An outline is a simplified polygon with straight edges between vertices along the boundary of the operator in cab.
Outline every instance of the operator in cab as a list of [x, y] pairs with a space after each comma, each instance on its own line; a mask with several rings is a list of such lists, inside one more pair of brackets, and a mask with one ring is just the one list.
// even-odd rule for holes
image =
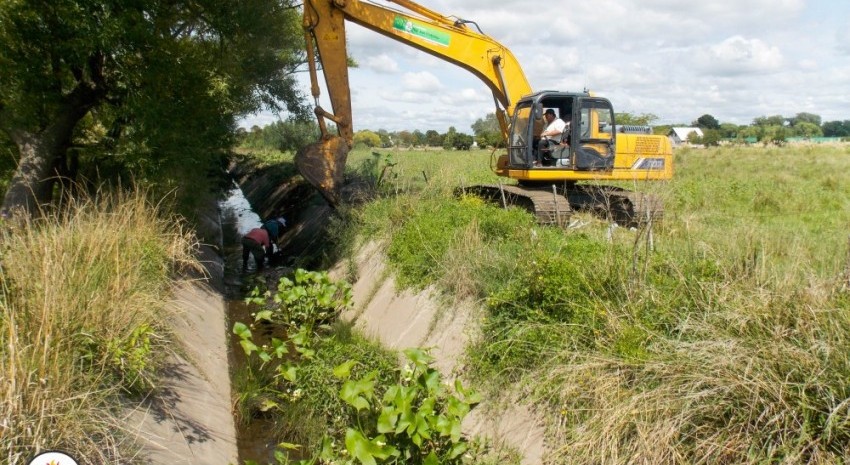
[[544, 118], [546, 126], [540, 134], [540, 139], [538, 145], [537, 158], [535, 161], [535, 166], [541, 166], [543, 152], [551, 151], [554, 146], [561, 142], [560, 139], [567, 123], [560, 118], [556, 117], [555, 111], [550, 108], [545, 111]]

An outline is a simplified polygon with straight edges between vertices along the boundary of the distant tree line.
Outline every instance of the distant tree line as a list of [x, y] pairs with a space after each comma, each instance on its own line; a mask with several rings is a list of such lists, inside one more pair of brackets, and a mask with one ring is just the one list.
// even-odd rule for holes
[[[723, 140], [755, 140], [768, 143], [780, 143], [791, 137], [850, 137], [850, 120], [821, 123], [821, 116], [809, 113], [799, 113], [792, 117], [777, 116], [759, 116], [750, 125], [738, 125], [730, 123], [722, 123], [710, 114], [705, 114], [688, 124], [653, 125], [660, 118], [652, 113], [635, 114], [624, 112], [615, 115], [617, 125], [651, 126], [655, 134], [668, 135], [673, 127], [700, 127], [703, 133], [702, 137], [692, 134], [691, 142], [707, 145], [716, 145]], [[474, 143], [480, 147], [504, 147], [504, 140], [494, 112], [477, 120], [471, 125], [472, 135], [459, 132], [451, 126], [445, 134], [434, 130], [404, 130], [391, 132], [383, 129], [375, 130], [360, 130], [354, 134], [354, 145], [373, 148], [404, 147], [441, 147], [445, 149], [468, 150]], [[263, 128], [254, 127], [249, 131], [241, 130], [240, 137], [243, 146], [255, 148], [273, 148], [284, 151], [294, 151], [318, 138], [318, 128], [315, 122], [296, 119], [277, 122]]]
[[[360, 130], [355, 133], [353, 142], [355, 146], [374, 148], [405, 147], [440, 147], [447, 150], [468, 150], [472, 147], [475, 140], [472, 135], [458, 132], [455, 127], [449, 127], [448, 131], [442, 134], [434, 130], [428, 130], [424, 132], [420, 130], [404, 130], [391, 132], [384, 129], [374, 130]], [[238, 133], [242, 146], [253, 148], [271, 148], [283, 151], [295, 151], [302, 146], [318, 140], [319, 130], [315, 122], [296, 119], [290, 119], [285, 121], [279, 121], [262, 128], [255, 126], [249, 131], [243, 129]]]
[[359, 145], [369, 147], [382, 147], [386, 148], [395, 146], [406, 147], [441, 147], [447, 150], [469, 150], [473, 145], [474, 140], [472, 135], [458, 132], [452, 125], [445, 134], [434, 130], [428, 130], [424, 132], [418, 129], [413, 131], [405, 130], [391, 132], [383, 129], [375, 131], [367, 130], [362, 130], [355, 133], [354, 138], [355, 146]]
[[[614, 115], [617, 125], [651, 126], [655, 134], [668, 135], [673, 127], [686, 126], [702, 128], [703, 136], [694, 142], [710, 145], [716, 145], [722, 140], [744, 140], [754, 138], [761, 142], [781, 142], [790, 137], [850, 137], [850, 120], [821, 123], [821, 116], [809, 113], [799, 113], [792, 117], [776, 116], [763, 116], [755, 118], [751, 125], [737, 125], [730, 123], [720, 123], [713, 115], [705, 114], [689, 124], [653, 125], [660, 118], [652, 113], [634, 114], [625, 112]], [[480, 147], [502, 147], [504, 142], [494, 113], [490, 113], [485, 118], [477, 120], [472, 126], [474, 137]]]
[[[750, 125], [738, 125], [730, 123], [721, 123], [713, 115], [705, 114], [689, 124], [693, 127], [699, 127], [703, 133], [702, 138], [692, 134], [692, 142], [708, 145], [717, 145], [724, 140], [742, 141], [753, 140], [764, 143], [784, 143], [788, 138], [797, 137], [811, 138], [816, 137], [850, 137], [850, 120], [840, 121], [833, 121], [822, 123], [820, 115], [802, 112], [790, 117], [779, 115], [755, 117]], [[672, 125], [655, 127], [655, 133], [668, 132]], [[689, 126], [683, 124], [678, 126]]]

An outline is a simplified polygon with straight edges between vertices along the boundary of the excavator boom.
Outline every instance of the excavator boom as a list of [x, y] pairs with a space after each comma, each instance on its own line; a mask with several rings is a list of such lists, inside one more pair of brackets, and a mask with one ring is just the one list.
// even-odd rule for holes
[[[496, 105], [496, 115], [504, 137], [508, 132], [508, 118], [519, 98], [531, 92], [531, 88], [518, 62], [509, 50], [488, 36], [470, 29], [466, 20], [444, 16], [408, 0], [390, 0], [408, 11], [393, 9], [357, 0], [304, 0], [303, 24], [312, 85], [311, 90], [316, 102], [315, 110], [322, 135], [320, 141], [303, 148], [296, 155], [296, 165], [304, 177], [319, 190], [328, 202], [335, 206], [339, 201], [339, 188], [342, 182], [347, 154], [352, 146], [354, 132], [352, 124], [351, 95], [349, 84], [345, 22], [350, 21], [390, 38], [433, 55], [467, 70], [482, 80], [491, 89]], [[316, 57], [321, 64], [332, 108], [329, 112], [318, 104], [319, 89], [316, 65]], [[333, 135], [328, 132], [325, 119], [333, 120], [339, 134]]]
[[[492, 38], [482, 33], [474, 22], [442, 15], [410, 0], [387, 0], [400, 8], [391, 8], [360, 0], [304, 0], [303, 22], [315, 109], [322, 136], [320, 141], [302, 148], [296, 155], [296, 164], [303, 176], [334, 206], [338, 204], [346, 160], [353, 143], [352, 115], [345, 24], [350, 21], [392, 39], [430, 54], [466, 70], [479, 78], [492, 92], [496, 114], [507, 152], [498, 157], [493, 170], [498, 175], [516, 180], [519, 184], [506, 191], [504, 186], [480, 186], [472, 190], [485, 197], [507, 199], [532, 211], [542, 223], [565, 225], [573, 208], [603, 212], [620, 223], [632, 225], [648, 222], [662, 215], [661, 203], [655, 199], [610, 186], [576, 185], [585, 181], [622, 181], [663, 180], [672, 178], [672, 147], [666, 137], [652, 134], [651, 127], [616, 126], [614, 109], [609, 101], [588, 92], [533, 91], [512, 52]], [[556, 114], [564, 121], [570, 121], [555, 139], [542, 139], [543, 114]], [[321, 64], [332, 107], [330, 111], [320, 107], [317, 62]], [[337, 134], [329, 134], [326, 119], [336, 124]]]

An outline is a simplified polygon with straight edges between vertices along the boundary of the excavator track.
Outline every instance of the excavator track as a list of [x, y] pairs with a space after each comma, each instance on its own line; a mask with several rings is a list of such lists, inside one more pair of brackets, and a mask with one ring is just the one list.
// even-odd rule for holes
[[474, 195], [504, 206], [515, 206], [523, 208], [535, 215], [539, 225], [553, 225], [561, 227], [567, 227], [572, 213], [569, 202], [563, 194], [540, 188], [530, 188], [513, 185], [477, 185], [465, 188], [459, 188], [457, 193]]
[[534, 214], [539, 224], [567, 227], [573, 211], [586, 211], [624, 227], [644, 227], [650, 224], [660, 222], [663, 217], [663, 203], [657, 196], [636, 192], [613, 186], [583, 185], [571, 184], [556, 186], [557, 196], [553, 191], [551, 186], [547, 187], [538, 184], [530, 186], [516, 185], [478, 185], [458, 190], [463, 193], [472, 194], [504, 206], [517, 206], [525, 209]]
[[652, 223], [660, 222], [663, 217], [663, 204], [660, 198], [653, 195], [629, 191], [621, 188], [610, 186], [580, 185], [573, 185], [558, 191], [566, 195], [572, 208], [578, 211], [590, 211], [596, 215], [607, 219], [625, 227], [642, 227]]

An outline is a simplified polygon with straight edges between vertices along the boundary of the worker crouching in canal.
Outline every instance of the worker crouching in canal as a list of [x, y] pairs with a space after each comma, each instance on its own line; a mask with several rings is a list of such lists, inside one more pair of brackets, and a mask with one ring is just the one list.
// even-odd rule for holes
[[287, 224], [283, 216], [275, 219], [267, 221], [259, 228], [255, 228], [248, 232], [242, 239], [242, 243], [243, 249], [242, 253], [243, 265], [242, 269], [243, 273], [247, 271], [247, 264], [250, 255], [253, 255], [258, 273], [263, 270], [267, 256], [270, 260], [273, 255], [274, 246], [280, 238], [280, 233]]
[[266, 229], [261, 227], [250, 230], [241, 240], [242, 246], [242, 269], [243, 273], [247, 271], [247, 267], [249, 256], [253, 255], [256, 264], [256, 268], [259, 273], [264, 267], [265, 259], [266, 255], [271, 255], [273, 251], [272, 244], [269, 233]]

